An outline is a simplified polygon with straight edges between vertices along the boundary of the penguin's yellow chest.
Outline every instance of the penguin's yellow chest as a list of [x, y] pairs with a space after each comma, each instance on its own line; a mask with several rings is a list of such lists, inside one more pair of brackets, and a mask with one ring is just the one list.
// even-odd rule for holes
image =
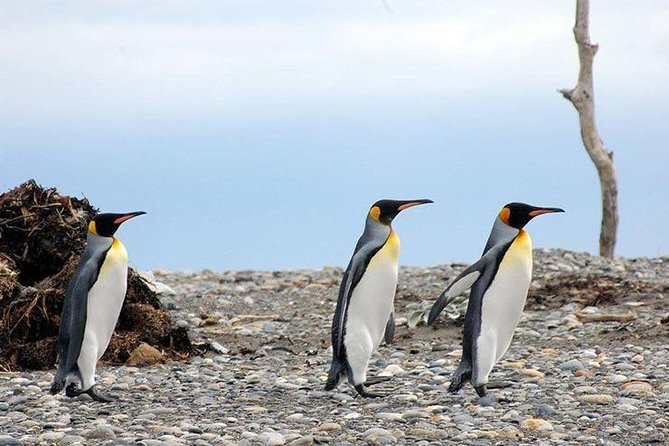
[[105, 270], [112, 268], [116, 269], [120, 265], [121, 269], [127, 267], [128, 255], [126, 249], [119, 239], [114, 238], [112, 245], [108, 251], [104, 262], [101, 269], [101, 273]]
[[394, 265], [397, 268], [400, 248], [400, 239], [394, 231], [391, 231], [384, 245], [373, 257], [370, 261], [367, 269], [374, 269], [380, 266]]
[[509, 266], [517, 264], [520, 264], [526, 268], [529, 266], [530, 271], [532, 267], [532, 242], [528, 233], [521, 229], [519, 233], [505, 255], [501, 266]]

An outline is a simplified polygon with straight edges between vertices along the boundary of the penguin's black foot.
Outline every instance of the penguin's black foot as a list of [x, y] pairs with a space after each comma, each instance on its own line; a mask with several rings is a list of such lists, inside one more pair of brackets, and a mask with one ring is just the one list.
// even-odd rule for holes
[[76, 388], [74, 382], [66, 388], [66, 396], [73, 398], [85, 394], [89, 395], [94, 401], [101, 402], [110, 402], [115, 401], [109, 397], [99, 393], [95, 389], [95, 385], [85, 391], [80, 390]]
[[66, 387], [66, 396], [72, 398], [79, 396], [82, 393], [76, 387], [76, 386], [73, 382]]
[[368, 392], [366, 389], [364, 384], [360, 384], [355, 386], [354, 387], [358, 394], [363, 397], [368, 398], [378, 398], [386, 396], [383, 394]]
[[96, 389], [95, 391], [95, 386], [92, 386], [91, 388], [84, 392], [82, 393], [85, 393], [89, 395], [94, 401], [107, 403], [112, 401], [113, 403], [114, 399], [110, 397], [103, 394], [97, 393]]
[[368, 387], [381, 383], [389, 381], [392, 378], [388, 376], [375, 376], [377, 377], [373, 377], [367, 378], [367, 379], [364, 384]]
[[479, 397], [483, 398], [484, 397], [487, 395], [487, 389], [486, 384], [481, 384], [483, 385], [475, 386], [474, 388], [476, 391]]
[[486, 394], [486, 395], [479, 398], [475, 401], [476, 404], [487, 407], [495, 405], [498, 401], [497, 397], [492, 394]]
[[487, 383], [487, 388], [490, 389], [501, 389], [505, 388], [512, 387], [515, 383], [511, 381], [491, 381]]
[[471, 376], [471, 371], [462, 371], [456, 370], [451, 380], [448, 391], [452, 393], [458, 392], [462, 388], [464, 384], [470, 380]]

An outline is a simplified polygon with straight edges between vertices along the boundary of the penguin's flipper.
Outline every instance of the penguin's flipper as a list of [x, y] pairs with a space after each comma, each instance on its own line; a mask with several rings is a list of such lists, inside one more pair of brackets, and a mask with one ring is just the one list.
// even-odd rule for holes
[[[432, 325], [441, 312], [453, 299], [466, 290], [470, 288], [488, 271], [494, 272], [494, 267], [497, 263], [498, 256], [508, 248], [509, 244], [499, 245], [487, 251], [485, 255], [476, 262], [468, 267], [463, 271], [452, 281], [435, 302], [430, 311], [428, 319], [428, 325]], [[491, 280], [493, 274], [487, 274], [489, 280]]]
[[483, 258], [466, 269], [446, 288], [432, 306], [428, 319], [428, 325], [432, 324], [447, 305], [456, 297], [463, 292], [471, 287], [478, 279], [482, 275], [482, 270], [485, 266]]
[[354, 253], [344, 274], [340, 287], [337, 305], [332, 323], [332, 336], [333, 356], [337, 358], [343, 358], [344, 328], [349, 301], [354, 289], [360, 281], [363, 276], [366, 269], [373, 256], [383, 247], [387, 238], [387, 234], [384, 238], [375, 238], [372, 236], [366, 239], [364, 233], [356, 246]]
[[390, 344], [393, 342], [395, 331], [395, 321], [394, 312], [391, 312], [390, 316], [387, 322], [384, 334], [384, 340], [386, 344]]
[[57, 394], [64, 386], [67, 375], [75, 370], [83, 340], [87, 314], [88, 292], [95, 283], [101, 266], [106, 255], [107, 250], [95, 252], [87, 248], [82, 255], [82, 259], [67, 288], [65, 296], [59, 333], [59, 364], [50, 393]]

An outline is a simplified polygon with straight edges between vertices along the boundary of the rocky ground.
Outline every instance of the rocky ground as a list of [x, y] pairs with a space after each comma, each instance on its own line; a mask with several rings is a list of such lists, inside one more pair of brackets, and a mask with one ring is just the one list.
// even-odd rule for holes
[[0, 373], [0, 444], [129, 444], [158, 445], [175, 444], [210, 445], [413, 444], [601, 444], [612, 445], [669, 444], [669, 258], [607, 261], [584, 254], [553, 250], [535, 252], [535, 277], [526, 310], [511, 347], [490, 378], [510, 382], [513, 386], [492, 391], [499, 401], [491, 406], [480, 405], [471, 386], [453, 395], [445, 391], [460, 354], [461, 328], [456, 309], [435, 327], [408, 327], [406, 322], [417, 323], [425, 301], [434, 299], [464, 265], [401, 268], [396, 307], [399, 324], [394, 345], [382, 345], [372, 362], [370, 375], [391, 375], [391, 380], [373, 389], [389, 393], [384, 399], [363, 400], [346, 384], [333, 393], [322, 391], [330, 358], [329, 327], [342, 271], [336, 268], [282, 272], [153, 272], [154, 277], [175, 292], [160, 297], [180, 325], [191, 327], [193, 337], [212, 342], [212, 352], [187, 362], [172, 362], [142, 368], [106, 364], [98, 367], [99, 388], [118, 399], [110, 404], [93, 403], [86, 395], [73, 399], [48, 394], [53, 372]]

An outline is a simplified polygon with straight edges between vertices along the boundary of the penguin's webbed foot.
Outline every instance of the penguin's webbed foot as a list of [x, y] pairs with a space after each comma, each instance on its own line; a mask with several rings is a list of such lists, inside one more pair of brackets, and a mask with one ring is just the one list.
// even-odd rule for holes
[[380, 398], [385, 396], [387, 395], [377, 393], [369, 392], [366, 389], [364, 384], [360, 384], [355, 386], [354, 387], [358, 394], [363, 397], [368, 398]]
[[91, 388], [84, 392], [82, 393], [85, 393], [89, 395], [94, 401], [101, 402], [106, 402], [104, 403], [112, 402], [115, 400], [114, 399], [110, 397], [103, 394], [97, 393], [96, 389], [95, 391], [95, 386], [92, 386]]
[[467, 382], [471, 379], [471, 370], [461, 371], [457, 369], [452, 378], [449, 386], [448, 391], [452, 393], [458, 392], [463, 386]]
[[474, 386], [474, 388], [476, 391], [479, 397], [483, 398], [484, 397], [487, 395], [487, 389], [486, 384], [482, 384], [478, 386]]
[[96, 392], [95, 385], [85, 391], [80, 390], [76, 388], [74, 382], [66, 388], [66, 396], [73, 398], [85, 394], [89, 395], [94, 401], [101, 402], [111, 402], [115, 401], [110, 397]]
[[78, 396], [82, 393], [76, 387], [75, 383], [70, 383], [66, 388], [65, 392], [67, 397], [73, 398]]
[[490, 389], [501, 389], [510, 387], [514, 385], [515, 383], [511, 381], [491, 381], [487, 383], [487, 388]]

